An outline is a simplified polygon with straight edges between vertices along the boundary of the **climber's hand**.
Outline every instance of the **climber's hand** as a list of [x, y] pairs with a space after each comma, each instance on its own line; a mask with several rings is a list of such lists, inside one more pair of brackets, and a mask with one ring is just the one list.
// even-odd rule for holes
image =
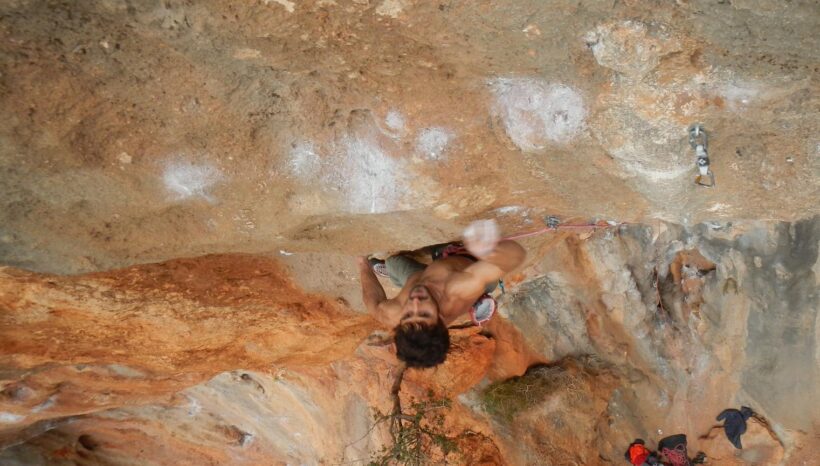
[[497, 223], [493, 220], [479, 220], [473, 222], [464, 230], [463, 237], [464, 244], [468, 251], [477, 258], [482, 259], [491, 254], [495, 249], [500, 239], [500, 231]]

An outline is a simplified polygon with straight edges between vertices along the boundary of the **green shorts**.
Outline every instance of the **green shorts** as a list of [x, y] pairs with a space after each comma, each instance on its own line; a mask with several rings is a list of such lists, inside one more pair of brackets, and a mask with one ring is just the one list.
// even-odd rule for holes
[[403, 288], [410, 276], [417, 272], [423, 271], [427, 266], [409, 257], [402, 255], [396, 255], [388, 258], [385, 263], [389, 277], [392, 283], [398, 287]]

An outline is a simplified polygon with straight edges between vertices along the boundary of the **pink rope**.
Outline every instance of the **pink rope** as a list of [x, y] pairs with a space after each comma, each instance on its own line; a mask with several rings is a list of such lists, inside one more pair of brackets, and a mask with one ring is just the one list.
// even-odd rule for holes
[[[515, 240], [539, 235], [562, 230], [575, 230], [594, 229], [592, 230], [618, 227], [632, 224], [627, 222], [622, 222], [614, 225], [608, 224], [603, 225], [591, 224], [577, 224], [559, 225], [556, 227], [545, 227], [534, 231], [521, 233], [503, 237], [502, 240]], [[442, 253], [445, 258], [451, 255], [460, 253], [466, 251], [467, 248], [451, 245], [446, 247]]]
[[580, 224], [560, 225], [554, 228], [549, 227], [545, 227], [535, 231], [522, 233], [509, 236], [502, 238], [505, 240], [514, 240], [538, 235], [550, 232], [561, 230], [593, 229], [599, 229], [617, 227], [624, 225], [628, 225], [629, 223], [624, 222], [613, 225], [607, 224], [606, 225], [586, 224]]

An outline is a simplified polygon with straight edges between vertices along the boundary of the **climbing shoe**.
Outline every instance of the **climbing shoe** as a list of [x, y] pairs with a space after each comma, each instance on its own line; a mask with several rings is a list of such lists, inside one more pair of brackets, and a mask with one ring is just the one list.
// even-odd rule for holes
[[368, 261], [374, 273], [378, 276], [386, 278], [389, 278], [385, 261], [380, 259], [374, 258], [369, 258]]
[[490, 294], [484, 294], [474, 303], [470, 311], [471, 318], [474, 324], [480, 326], [491, 319], [495, 312], [497, 305], [496, 301]]

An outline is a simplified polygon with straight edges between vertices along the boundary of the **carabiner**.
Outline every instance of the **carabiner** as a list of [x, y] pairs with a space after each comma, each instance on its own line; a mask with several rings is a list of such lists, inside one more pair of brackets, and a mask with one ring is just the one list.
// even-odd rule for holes
[[[696, 176], [695, 181], [697, 185], [705, 187], [715, 187], [715, 179], [714, 175], [710, 169], [705, 175], [700, 175]], [[704, 178], [708, 178], [708, 183], [703, 182]]]
[[[695, 123], [690, 126], [688, 130], [689, 132], [689, 141], [690, 145], [693, 149], [697, 149], [699, 145], [703, 147], [704, 151], [706, 151], [708, 146], [708, 136], [706, 132], [702, 123]], [[698, 137], [702, 137], [702, 142], [698, 142]]]

